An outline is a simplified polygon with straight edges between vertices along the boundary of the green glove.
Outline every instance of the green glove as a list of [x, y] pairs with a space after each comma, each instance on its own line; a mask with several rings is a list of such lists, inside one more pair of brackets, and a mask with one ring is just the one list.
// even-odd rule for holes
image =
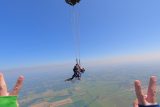
[[1, 96], [0, 99], [0, 107], [18, 107], [17, 104], [17, 96]]

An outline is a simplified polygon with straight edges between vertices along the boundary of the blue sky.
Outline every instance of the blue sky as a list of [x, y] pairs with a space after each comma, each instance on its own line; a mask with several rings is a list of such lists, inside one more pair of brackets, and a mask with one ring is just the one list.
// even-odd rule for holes
[[[0, 69], [12, 68], [17, 67], [26, 66], [30, 66], [46, 64], [68, 61], [74, 61], [75, 56], [74, 47], [74, 41], [72, 33], [71, 12], [72, 8], [63, 1], [65, 0], [1, 0], [0, 3]], [[120, 0], [83, 0], [80, 4], [75, 7], [79, 11], [80, 17], [80, 22], [81, 45], [81, 56], [83, 60], [87, 59], [109, 57], [134, 54], [152, 53], [159, 52], [160, 46], [160, 14], [159, 12], [160, 8], [159, 3], [160, 5], [160, 0]]]

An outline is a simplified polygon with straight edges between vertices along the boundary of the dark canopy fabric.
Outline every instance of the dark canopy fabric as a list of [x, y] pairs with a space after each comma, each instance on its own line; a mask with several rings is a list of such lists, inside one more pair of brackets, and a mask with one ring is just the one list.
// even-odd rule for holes
[[80, 2], [80, 0], [65, 0], [66, 2], [67, 3], [72, 6], [73, 6]]

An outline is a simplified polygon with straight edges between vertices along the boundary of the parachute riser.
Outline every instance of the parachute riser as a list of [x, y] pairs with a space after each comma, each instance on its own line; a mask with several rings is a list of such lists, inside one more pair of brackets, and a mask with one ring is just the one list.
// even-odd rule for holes
[[81, 63], [80, 59], [77, 59], [76, 57], [76, 64], [81, 65]]

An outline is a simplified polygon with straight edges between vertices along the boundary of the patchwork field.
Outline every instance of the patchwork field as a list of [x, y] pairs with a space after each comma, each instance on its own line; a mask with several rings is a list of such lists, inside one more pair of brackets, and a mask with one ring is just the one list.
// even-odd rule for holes
[[[134, 80], [139, 79], [143, 82], [143, 88], [145, 89], [147, 86], [149, 78], [152, 75], [156, 75], [159, 79], [160, 75], [158, 67], [154, 67], [140, 66], [141, 67], [133, 66], [120, 66], [116, 67], [110, 67], [103, 69], [99, 69], [99, 71], [95, 70], [90, 70], [86, 71], [86, 73], [82, 75], [82, 79], [81, 81], [75, 80], [71, 82], [65, 82], [63, 81], [71, 75], [72, 75], [72, 70], [71, 73], [64, 72], [63, 76], [61, 73], [56, 75], [52, 72], [50, 71], [46, 72], [42, 72], [37, 75], [36, 72], [31, 75], [27, 75], [27, 72], [26, 75], [25, 73], [26, 77], [25, 83], [20, 95], [19, 99], [20, 107], [132, 107], [132, 102], [135, 98], [135, 96], [133, 84]], [[159, 94], [159, 90], [160, 88], [158, 87], [158, 94]], [[158, 81], [158, 86], [160, 85]]]

